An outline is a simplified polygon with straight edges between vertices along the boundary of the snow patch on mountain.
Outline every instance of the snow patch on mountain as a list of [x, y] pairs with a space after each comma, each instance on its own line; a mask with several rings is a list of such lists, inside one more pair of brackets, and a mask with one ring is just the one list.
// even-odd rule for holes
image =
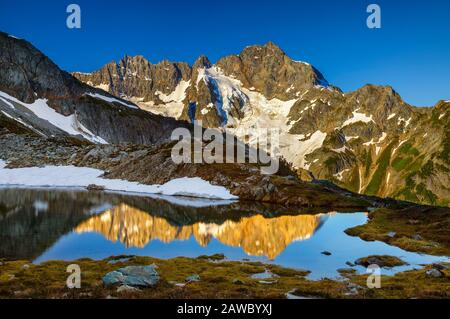
[[162, 185], [148, 185], [116, 179], [105, 179], [101, 177], [105, 171], [85, 167], [63, 166], [51, 166], [8, 169], [5, 168], [6, 163], [0, 159], [0, 185], [5, 186], [53, 187], [86, 187], [91, 184], [101, 186], [110, 191], [120, 191], [145, 194], [158, 194], [170, 196], [183, 196], [216, 199], [237, 199], [237, 197], [231, 194], [225, 187], [213, 185], [206, 181], [198, 177], [190, 178], [180, 178], [172, 180]]
[[20, 118], [16, 118], [12, 116], [6, 112], [2, 110], [1, 109], [2, 114], [3, 114], [9, 118], [18, 122], [24, 126], [30, 129], [35, 132], [44, 137], [46, 137], [47, 136], [40, 131], [33, 127], [33, 126], [26, 123]]
[[[103, 84], [100, 84], [96, 86], [93, 87], [100, 89], [104, 91], [109, 92], [110, 87], [109, 84], [107, 84], [101, 83]], [[89, 85], [93, 86], [89, 81], [88, 84]]]
[[[224, 75], [220, 68], [214, 66], [207, 69], [199, 69], [199, 74], [196, 82], [197, 86], [201, 80], [211, 84], [217, 88], [217, 94], [220, 102], [216, 106], [220, 114], [224, 112], [226, 120], [223, 126], [225, 130], [254, 147], [262, 134], [266, 134], [265, 129], [270, 129], [279, 128], [280, 153], [285, 159], [296, 167], [306, 168], [308, 165], [305, 156], [312, 153], [322, 146], [327, 134], [320, 131], [317, 131], [311, 134], [305, 139], [304, 135], [290, 134], [289, 132], [293, 124], [288, 122], [288, 116], [292, 107], [299, 99], [294, 99], [285, 101], [274, 98], [269, 100], [261, 93], [243, 87], [240, 81], [231, 77]], [[244, 113], [242, 118], [233, 118], [230, 113], [232, 106], [231, 102], [235, 99], [239, 99], [244, 102], [241, 110]], [[314, 108], [316, 101], [311, 101], [310, 108]]]
[[[1, 91], [0, 92], [0, 97], [5, 98], [13, 102], [23, 106], [32, 112], [38, 117], [50, 123], [50, 124], [71, 135], [80, 135], [93, 143], [104, 144], [108, 144], [108, 142], [91, 132], [79, 122], [75, 114], [65, 116], [57, 112], [52, 108], [48, 106], [46, 99], [38, 99], [30, 104], [25, 103]], [[14, 118], [14, 119], [22, 124], [21, 120]]]
[[344, 145], [343, 147], [337, 149], [333, 149], [331, 150], [337, 153], [345, 153], [348, 148], [346, 148], [348, 147]]
[[343, 174], [347, 172], [348, 171], [350, 171], [350, 169], [345, 169], [341, 171], [336, 174], [332, 175], [336, 178], [341, 181], [343, 178]]
[[155, 93], [164, 104], [157, 104], [153, 101], [142, 102], [143, 98], [134, 98], [133, 101], [136, 101], [140, 108], [153, 113], [156, 114], [174, 118], [178, 120], [183, 111], [184, 105], [183, 101], [185, 100], [186, 96], [186, 92], [190, 85], [191, 81], [187, 81], [182, 80], [178, 84], [174, 90], [174, 91], [169, 94], [164, 94], [163, 92], [157, 91]]
[[187, 81], [181, 80], [178, 84], [174, 90], [174, 91], [167, 95], [162, 92], [158, 91], [154, 92], [161, 100], [162, 101], [166, 103], [175, 102], [182, 103], [186, 96], [186, 91], [189, 86], [191, 81]]
[[393, 149], [392, 154], [393, 156], [399, 148], [406, 142], [407, 142], [407, 140], [403, 140], [399, 142], [398, 146]]
[[210, 68], [204, 68], [198, 69], [198, 77], [196, 82], [197, 86], [202, 81], [213, 86], [217, 100], [215, 106], [223, 121], [223, 126], [236, 124], [234, 118], [230, 116], [233, 106], [233, 101], [240, 100], [244, 106], [249, 102], [249, 98], [242, 90], [242, 83], [238, 80], [225, 75], [219, 67], [213, 66]]
[[134, 105], [127, 103], [116, 98], [105, 96], [98, 93], [94, 93], [90, 92], [85, 94], [88, 95], [97, 99], [99, 99], [105, 101], [109, 103], [118, 103], [130, 108], [134, 109], [138, 109], [138, 107]]
[[383, 132], [381, 137], [375, 143], [374, 139], [370, 139], [372, 140], [370, 141], [362, 144], [365, 146], [368, 146], [375, 145], [376, 149], [376, 155], [378, 155], [381, 149], [381, 148], [380, 144], [384, 141], [387, 136], [387, 133]]
[[360, 109], [356, 109], [358, 110], [353, 111], [353, 116], [349, 119], [345, 121], [341, 127], [342, 128], [349, 125], [354, 123], [361, 122], [365, 123], [374, 122], [372, 115], [368, 116], [364, 113], [361, 113], [357, 111]]
[[358, 136], [345, 136], [346, 141], [348, 142], [354, 139], [358, 139], [360, 137]]
[[405, 126], [404, 125], [405, 130], [409, 125], [412, 119], [411, 117], [407, 120], [401, 117], [399, 117], [397, 122], [397, 126], [398, 125], [400, 126], [403, 122]]
[[395, 117], [396, 115], [396, 113], [393, 113], [389, 115], [387, 119], [388, 120], [389, 120]]

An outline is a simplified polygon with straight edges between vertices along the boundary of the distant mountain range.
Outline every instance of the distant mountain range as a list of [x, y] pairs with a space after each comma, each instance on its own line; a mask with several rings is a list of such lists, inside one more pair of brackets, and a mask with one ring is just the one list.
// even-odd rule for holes
[[164, 61], [154, 65], [141, 56], [125, 57], [120, 61], [108, 63], [99, 70], [89, 74], [76, 72], [71, 75], [61, 70], [28, 42], [0, 33], [0, 125], [20, 124], [22, 128], [47, 137], [68, 136], [96, 143], [112, 143], [158, 144], [167, 141], [174, 127], [187, 126], [195, 120], [202, 120], [204, 127], [215, 127], [229, 131], [245, 142], [251, 142], [253, 136], [248, 136], [248, 128], [280, 128], [281, 153], [304, 180], [324, 179], [355, 192], [384, 197], [388, 196], [416, 202], [448, 206], [450, 202], [450, 156], [449, 101], [441, 101], [431, 108], [418, 108], [405, 103], [391, 87], [367, 85], [353, 92], [345, 93], [329, 83], [317, 69], [305, 62], [293, 61], [273, 43], [245, 48], [240, 54], [224, 57], [214, 65], [203, 55], [191, 66], [186, 63]]
[[450, 204], [450, 171], [449, 148], [450, 139], [449, 116], [450, 101], [440, 101], [434, 107], [426, 108], [414, 107], [408, 104], [389, 86], [367, 85], [353, 92], [344, 94], [340, 89], [329, 84], [322, 74], [309, 63], [291, 60], [279, 47], [270, 42], [262, 46], [249, 46], [237, 55], [226, 56], [213, 65], [202, 55], [191, 67], [185, 63], [164, 61], [153, 65], [142, 56], [124, 57], [119, 63], [113, 62], [90, 74], [73, 73], [75, 77], [94, 87], [103, 89], [114, 95], [136, 103], [142, 108], [151, 112], [189, 121], [202, 120], [205, 127], [222, 127], [248, 142], [247, 128], [258, 126], [263, 127], [277, 127], [281, 129], [281, 154], [306, 178], [305, 170], [312, 172], [315, 178], [328, 180], [353, 191], [372, 195], [389, 196], [417, 202], [446, 205]]

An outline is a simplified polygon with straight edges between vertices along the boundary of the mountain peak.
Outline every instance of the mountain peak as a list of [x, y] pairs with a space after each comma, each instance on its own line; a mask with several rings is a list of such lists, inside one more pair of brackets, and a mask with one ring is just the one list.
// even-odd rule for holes
[[205, 55], [201, 55], [195, 62], [193, 66], [193, 69], [204, 68], [210, 68], [212, 65], [210, 61]]
[[276, 50], [282, 52], [284, 51], [277, 45], [273, 42], [272, 41], [268, 41], [264, 46], [265, 47], [272, 50]]

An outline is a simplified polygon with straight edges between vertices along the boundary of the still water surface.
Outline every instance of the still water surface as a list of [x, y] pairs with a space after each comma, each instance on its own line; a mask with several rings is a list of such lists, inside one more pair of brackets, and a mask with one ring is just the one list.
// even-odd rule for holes
[[[384, 275], [408, 269], [419, 268], [421, 264], [450, 260], [446, 257], [438, 257], [408, 252], [381, 242], [368, 242], [345, 234], [344, 230], [367, 222], [367, 214], [363, 212], [289, 211], [280, 208], [248, 203], [234, 203], [210, 207], [209, 202], [177, 198], [175, 202], [169, 203], [166, 198], [151, 198], [118, 194], [99, 193], [76, 190], [50, 190], [0, 189], [0, 258], [30, 259], [37, 263], [52, 260], [74, 260], [82, 258], [102, 259], [114, 255], [140, 255], [161, 258], [170, 258], [179, 256], [194, 257], [221, 253], [231, 260], [252, 260], [273, 263], [291, 268], [311, 270], [310, 278], [337, 277], [339, 268], [348, 268], [346, 262], [370, 255], [390, 255], [402, 258], [410, 265], [381, 270]], [[323, 250], [331, 252], [330, 256], [322, 255]], [[357, 271], [364, 272], [364, 267], [354, 267]]]

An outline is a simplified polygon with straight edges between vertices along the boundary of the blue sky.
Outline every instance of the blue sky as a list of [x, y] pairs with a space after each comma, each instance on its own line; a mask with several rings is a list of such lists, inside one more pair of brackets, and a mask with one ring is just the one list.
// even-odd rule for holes
[[[141, 54], [154, 63], [164, 59], [193, 63], [200, 54], [206, 54], [213, 62], [225, 55], [238, 53], [247, 45], [265, 43], [270, 40], [276, 43], [293, 59], [310, 62], [320, 70], [328, 80], [345, 91], [352, 91], [368, 83], [393, 86], [409, 104], [421, 106], [432, 105], [441, 99], [450, 99], [450, 1], [446, 0], [340, 0], [291, 1], [283, 0], [266, 0], [188, 1], [174, 0], [156, 1], [130, 0], [126, 1], [104, 0], [53, 0], [46, 1], [0, 0], [0, 30], [28, 40], [52, 59], [62, 68], [68, 71], [92, 71], [112, 60], [117, 60], [126, 54], [131, 55]], [[377, 30], [366, 28], [366, 6], [371, 3], [380, 4], [382, 12], [382, 28]], [[79, 4], [82, 11], [82, 28], [78, 30], [66, 28], [66, 6], [71, 3]]]

